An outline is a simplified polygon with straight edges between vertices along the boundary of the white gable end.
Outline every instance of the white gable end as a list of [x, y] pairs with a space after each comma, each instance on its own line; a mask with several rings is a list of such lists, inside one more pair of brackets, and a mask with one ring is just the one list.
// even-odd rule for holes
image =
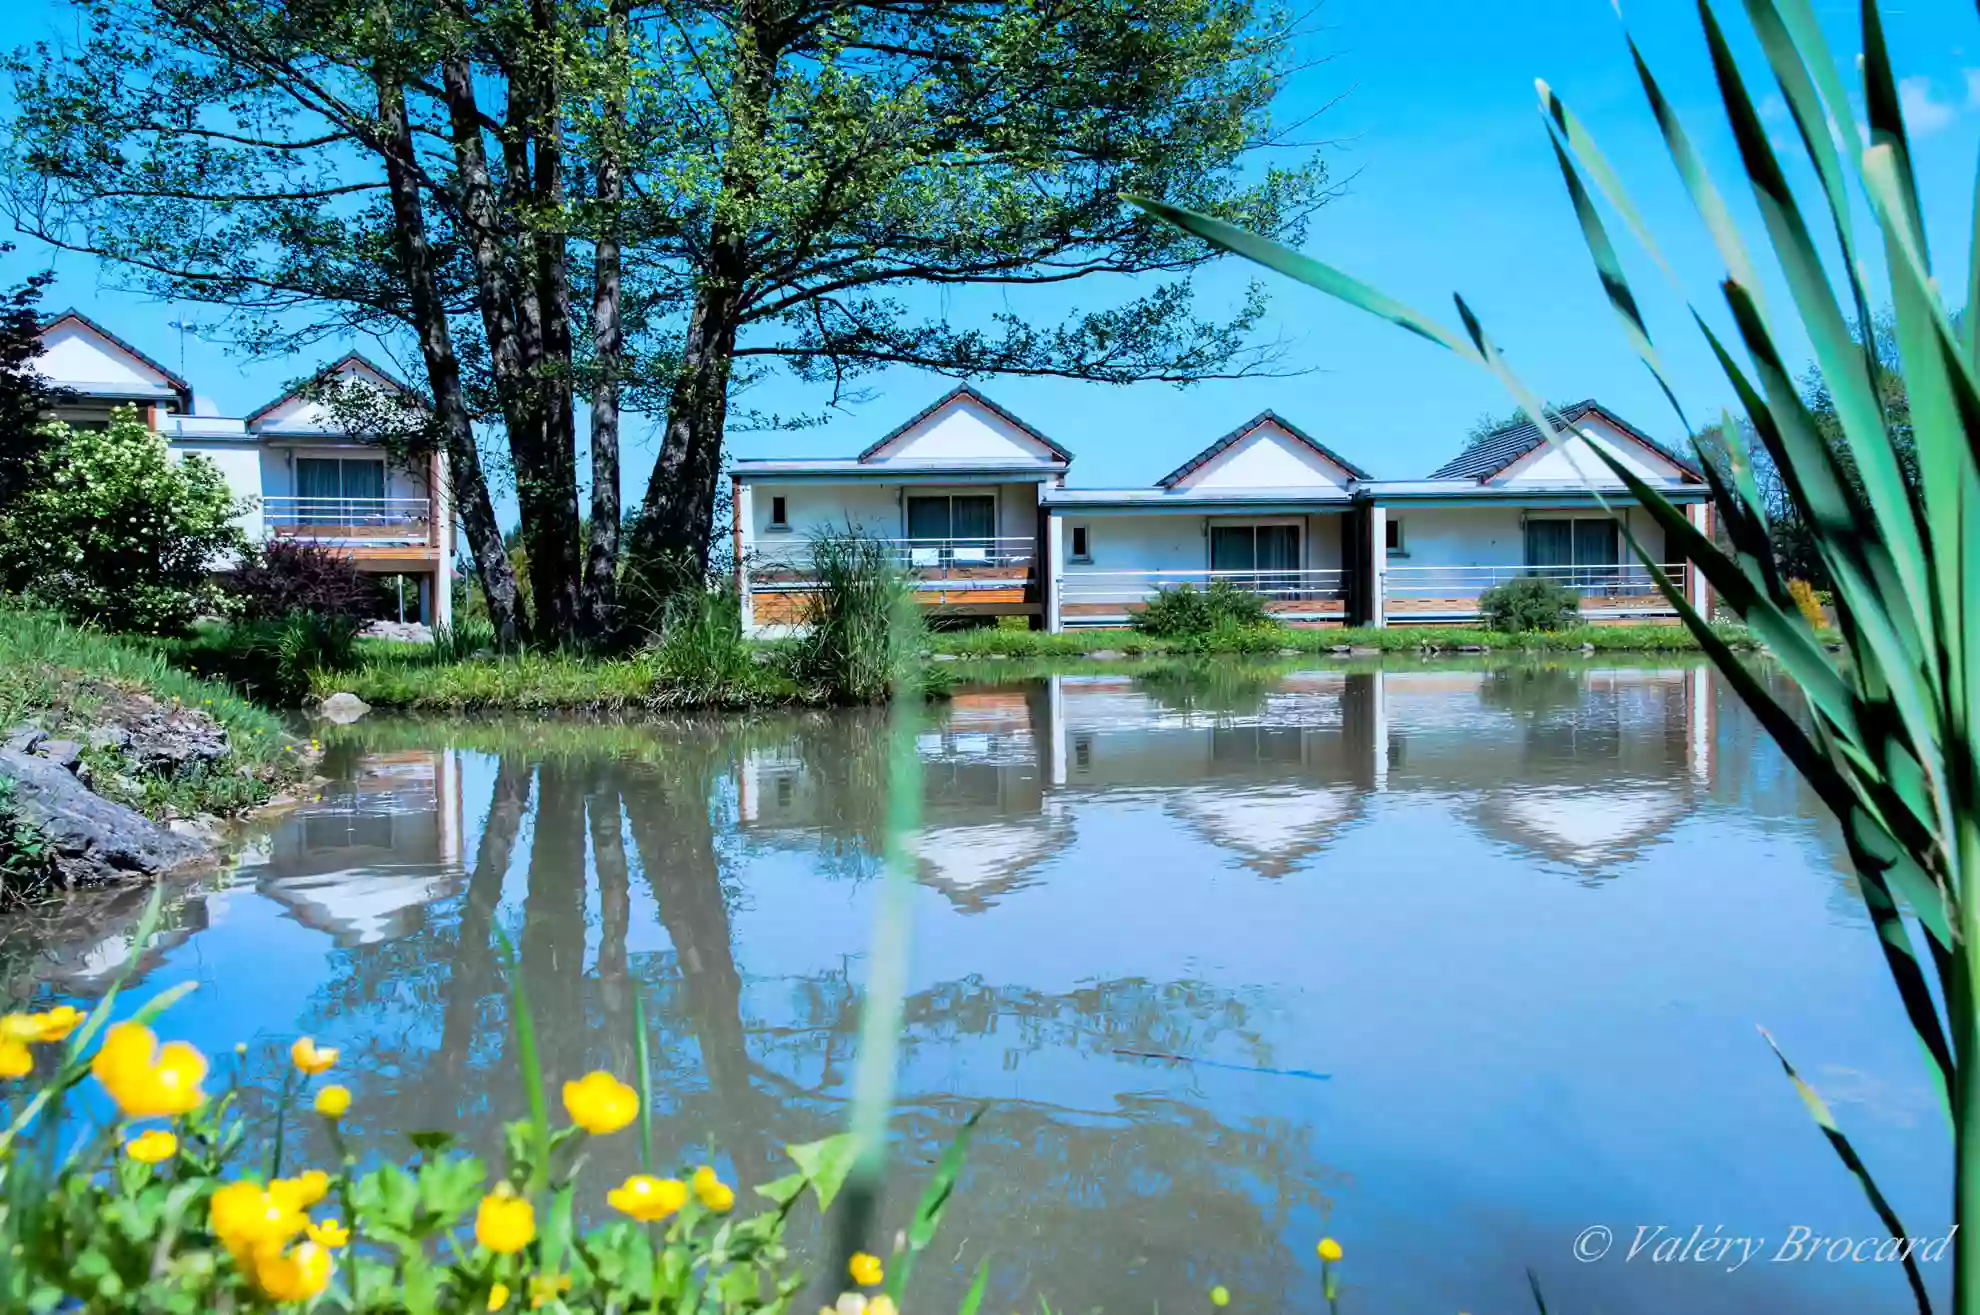
[[1177, 489], [1342, 488], [1351, 480], [1349, 473], [1279, 426], [1267, 420], [1243, 438], [1176, 482]]
[[[254, 419], [251, 424], [258, 431], [288, 434], [341, 434], [343, 429], [328, 398], [290, 395]], [[402, 392], [398, 385], [355, 360], [339, 366], [330, 382], [338, 386], [366, 385], [388, 395]]]
[[53, 326], [41, 336], [42, 351], [35, 363], [36, 370], [51, 382], [80, 391], [113, 391], [170, 396], [177, 391], [164, 375], [81, 323], [69, 319]]
[[999, 464], [1032, 463], [1044, 465], [1060, 462], [1061, 458], [1023, 430], [971, 398], [957, 398], [890, 440], [882, 449], [863, 459], [870, 464]]
[[1682, 482], [1686, 474], [1674, 463], [1618, 431], [1598, 417], [1590, 415], [1580, 425], [1575, 436], [1564, 446], [1545, 443], [1487, 482], [1496, 485], [1581, 485], [1592, 483], [1600, 486], [1621, 487], [1621, 481], [1589, 447], [1596, 444], [1618, 457], [1632, 473], [1650, 483]]

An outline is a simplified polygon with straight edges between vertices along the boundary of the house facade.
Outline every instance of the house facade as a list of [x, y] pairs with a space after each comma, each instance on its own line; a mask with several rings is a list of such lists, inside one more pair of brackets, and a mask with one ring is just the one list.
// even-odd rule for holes
[[972, 388], [953, 390], [849, 460], [737, 462], [734, 468], [737, 582], [751, 633], [777, 633], [799, 623], [810, 580], [810, 543], [822, 530], [853, 529], [882, 540], [916, 582], [918, 600], [941, 615], [1023, 615], [1045, 630], [1123, 625], [1161, 589], [1223, 581], [1260, 596], [1269, 612], [1292, 625], [1462, 623], [1476, 618], [1481, 593], [1522, 575], [1550, 578], [1574, 589], [1590, 622], [1674, 619], [1676, 615], [1627, 544], [1624, 529], [1658, 554], [1694, 606], [1710, 609], [1703, 582], [1664, 541], [1663, 531], [1591, 449], [1605, 449], [1709, 532], [1708, 489], [1696, 465], [1592, 400], [1558, 409], [1558, 423], [1571, 437], [1558, 446], [1525, 421], [1486, 434], [1422, 480], [1381, 481], [1286, 418], [1268, 410], [1202, 448], [1149, 487], [1103, 489], [1068, 486], [1073, 453]]
[[388, 372], [355, 352], [332, 363], [307, 381], [242, 418], [219, 416], [177, 374], [77, 311], [64, 311], [44, 323], [36, 369], [68, 395], [55, 409], [56, 417], [80, 426], [104, 425], [115, 407], [133, 405], [176, 456], [196, 454], [214, 463], [243, 507], [239, 521], [252, 543], [284, 538], [318, 544], [345, 554], [365, 573], [408, 576], [419, 580], [420, 617], [432, 625], [451, 621], [453, 546], [444, 454], [399, 461], [378, 442], [345, 429], [328, 398], [340, 391], [367, 390], [394, 404], [417, 406], [416, 395]]

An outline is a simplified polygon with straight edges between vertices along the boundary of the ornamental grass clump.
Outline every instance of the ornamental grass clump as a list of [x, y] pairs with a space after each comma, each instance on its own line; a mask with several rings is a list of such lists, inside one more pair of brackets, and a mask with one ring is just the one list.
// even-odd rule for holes
[[[1878, 4], [1862, 0], [1852, 88], [1807, 0], [1747, 0], [1744, 7], [1776, 89], [1755, 95], [1709, 2], [1699, 5], [1711, 65], [1739, 160], [1788, 301], [1772, 303], [1760, 266], [1686, 127], [1632, 40], [1628, 49], [1665, 147], [1723, 265], [1723, 315], [1685, 306], [1739, 406], [1705, 431], [1685, 416], [1595, 198], [1599, 195], [1683, 299], [1685, 290], [1611, 162], [1548, 84], [1537, 82], [1544, 129], [1597, 275], [1625, 337], [1663, 390], [1693, 446], [1727, 545], [1720, 546], [1614, 454], [1597, 444], [1574, 445], [1533, 390], [1516, 377], [1468, 303], [1457, 297], [1458, 328], [1441, 324], [1333, 267], [1211, 217], [1145, 199], [1135, 203], [1168, 222], [1400, 326], [1495, 374], [1547, 439], [1582, 463], [1597, 500], [1638, 504], [1662, 532], [1652, 552], [1620, 516], [1621, 533], [1712, 662], [1840, 823], [1879, 950], [1952, 1128], [1953, 1311], [1980, 1314], [1980, 890], [1980, 758], [1980, 260], [1968, 259], [1956, 316], [1933, 269], [1912, 150]], [[1832, 659], [1776, 561], [1774, 533], [1787, 520], [1808, 527], [1844, 654]], [[1674, 553], [1689, 562], [1780, 665], [1788, 680], [1770, 684], [1741, 660], [1659, 565]], [[1782, 1058], [1787, 1074], [1890, 1237], [1910, 1235], [1821, 1099]], [[1784, 361], [1801, 340], [1812, 346], [1819, 389], [1833, 401], [1840, 442], [1829, 442]], [[1889, 408], [1872, 295], [1889, 304], [1909, 412]], [[1753, 471], [1757, 441], [1782, 479], [1782, 500], [1763, 498]], [[1764, 124], [1759, 105], [1777, 98], [1795, 125], [1794, 145]], [[1914, 1257], [1902, 1265], [1918, 1310], [1932, 1305]], [[1879, 238], [1883, 285], [1872, 290], [1868, 254]], [[1973, 251], [1980, 252], [1980, 209], [1968, 216]], [[1594, 471], [1626, 496], [1595, 488]], [[1801, 197], [1790, 180], [1813, 179]]]

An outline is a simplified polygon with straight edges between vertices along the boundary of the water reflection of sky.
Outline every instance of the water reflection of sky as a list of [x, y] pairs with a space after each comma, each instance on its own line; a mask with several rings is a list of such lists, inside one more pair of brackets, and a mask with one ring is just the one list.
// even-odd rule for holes
[[[1739, 1275], [1570, 1259], [1583, 1226], [1703, 1225], [1779, 1239], [1791, 1224], [1860, 1235], [1876, 1227], [1753, 1032], [1763, 1022], [1826, 1092], [1916, 1232], [1941, 1226], [1943, 1131], [1826, 825], [1757, 731], [1702, 668], [1286, 672], [1225, 668], [1052, 679], [960, 692], [919, 735], [924, 814], [901, 1084], [905, 1159], [918, 1169], [975, 1100], [992, 1108], [943, 1256], [923, 1277], [953, 1287], [990, 1251], [1009, 1302], [1038, 1291], [1069, 1307], [1194, 1303], [1213, 1280], [1286, 1304], [1312, 1302], [1322, 1228], [1349, 1246], [1350, 1310], [1520, 1309], [1531, 1263], [1561, 1309], [1858, 1311], [1904, 1300], [1896, 1273], [1754, 1264]], [[247, 1038], [269, 1059], [299, 1029], [346, 1046], [365, 1139], [466, 1117], [485, 1136], [517, 1107], [493, 928], [513, 937], [553, 1070], [630, 1064], [631, 996], [643, 994], [663, 1084], [661, 1140], [672, 1151], [713, 1143], [745, 1182], [770, 1176], [778, 1143], [822, 1134], [842, 1119], [884, 807], [884, 723], [859, 713], [652, 728], [361, 723], [332, 745], [337, 788], [268, 830], [231, 877], [180, 900], [148, 983], [202, 982], [176, 1027], [216, 1054]], [[87, 995], [124, 952], [116, 934], [49, 943], [42, 974]]]

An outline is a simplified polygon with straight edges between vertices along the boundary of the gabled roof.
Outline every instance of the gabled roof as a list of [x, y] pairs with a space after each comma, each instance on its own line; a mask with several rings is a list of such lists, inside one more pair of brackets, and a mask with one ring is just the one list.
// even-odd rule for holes
[[957, 400], [969, 400], [988, 410], [1052, 452], [1059, 460], [1069, 463], [1074, 459], [1072, 453], [967, 383], [956, 387], [876, 441], [858, 455], [857, 460], [867, 461], [916, 426]]
[[[1479, 437], [1452, 460], [1431, 473], [1430, 479], [1474, 478], [1484, 483], [1548, 441], [1529, 418], [1522, 418]], [[1592, 414], [1697, 479], [1704, 479], [1694, 460], [1665, 447], [1593, 399], [1587, 399], [1548, 411], [1558, 426], [1571, 427]]]
[[400, 393], [417, 399], [418, 394], [405, 382], [361, 353], [352, 351], [321, 369], [307, 379], [250, 413], [244, 422], [251, 427], [266, 415], [289, 401], [298, 399], [308, 389], [342, 372], [347, 366], [356, 365], [379, 377]]
[[1366, 472], [1343, 458], [1298, 427], [1275, 412], [1268, 409], [1216, 441], [1158, 482], [1158, 487], [1173, 488], [1179, 481], [1206, 464], [1265, 424], [1273, 424], [1356, 479], [1365, 480], [1371, 478]]
[[38, 334], [46, 334], [67, 321], [76, 322], [164, 378], [177, 394], [182, 409], [189, 413], [193, 408], [192, 389], [190, 384], [176, 373], [79, 311], [71, 307], [55, 313], [41, 323]]

